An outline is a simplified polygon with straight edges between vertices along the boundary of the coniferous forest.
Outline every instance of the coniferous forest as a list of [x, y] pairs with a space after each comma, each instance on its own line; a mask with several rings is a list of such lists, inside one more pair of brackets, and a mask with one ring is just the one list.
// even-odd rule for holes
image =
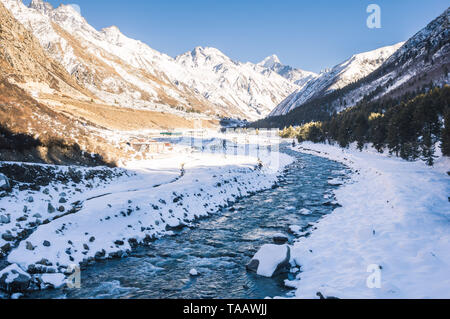
[[342, 147], [347, 147], [352, 143], [356, 142], [360, 150], [367, 144], [371, 144], [380, 152], [387, 150], [393, 154], [407, 160], [423, 159], [429, 165], [433, 165], [436, 155], [436, 145], [440, 145], [443, 155], [450, 156], [450, 87], [446, 85], [441, 88], [424, 89], [422, 93], [408, 93], [399, 98], [393, 98], [370, 102], [363, 102], [338, 114], [333, 115], [327, 120], [319, 122], [311, 122], [295, 128], [286, 126], [280, 135], [284, 137], [296, 137], [300, 141], [325, 142], [323, 141], [336, 142]]

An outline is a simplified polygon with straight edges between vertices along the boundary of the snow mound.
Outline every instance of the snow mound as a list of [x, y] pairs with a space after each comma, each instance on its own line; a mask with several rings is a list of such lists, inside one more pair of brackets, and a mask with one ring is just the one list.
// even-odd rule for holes
[[276, 274], [282, 271], [285, 267], [289, 265], [290, 257], [290, 249], [288, 245], [282, 245], [284, 246], [270, 244], [266, 244], [260, 248], [260, 249], [255, 255], [247, 267], [250, 270], [255, 270], [258, 275], [266, 277], [271, 277]]

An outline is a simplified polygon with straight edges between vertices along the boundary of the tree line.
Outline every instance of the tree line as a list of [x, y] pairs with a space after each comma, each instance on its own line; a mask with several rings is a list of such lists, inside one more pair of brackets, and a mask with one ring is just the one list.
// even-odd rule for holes
[[392, 98], [370, 102], [364, 101], [324, 121], [310, 122], [297, 127], [285, 127], [281, 133], [282, 137], [296, 137], [299, 141], [326, 142], [337, 143], [344, 148], [355, 142], [361, 151], [365, 144], [370, 144], [381, 153], [387, 150], [392, 154], [411, 161], [421, 159], [429, 165], [433, 165], [436, 155], [436, 145], [440, 144], [443, 155], [450, 156], [450, 86], [446, 85], [441, 88], [433, 88], [421, 93], [408, 93], [399, 98]]

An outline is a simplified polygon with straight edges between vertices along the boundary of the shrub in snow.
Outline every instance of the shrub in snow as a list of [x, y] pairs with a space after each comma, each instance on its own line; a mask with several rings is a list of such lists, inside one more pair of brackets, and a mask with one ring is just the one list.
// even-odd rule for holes
[[271, 277], [278, 274], [289, 271], [290, 265], [290, 249], [288, 245], [282, 245], [284, 246], [268, 244], [263, 246], [262, 246], [252, 259], [247, 266], [247, 270], [254, 272], [261, 276], [267, 277]]

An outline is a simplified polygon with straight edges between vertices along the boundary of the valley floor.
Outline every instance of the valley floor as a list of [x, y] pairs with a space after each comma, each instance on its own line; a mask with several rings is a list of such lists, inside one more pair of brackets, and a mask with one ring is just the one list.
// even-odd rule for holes
[[[450, 298], [450, 179], [446, 171], [450, 170], [448, 158], [441, 158], [434, 169], [419, 163], [413, 163], [368, 151], [344, 150], [338, 147], [322, 144], [304, 143], [294, 149], [299, 151], [323, 157], [344, 163], [355, 171], [351, 179], [335, 191], [336, 199], [342, 206], [319, 221], [310, 237], [297, 239], [292, 250], [292, 257], [296, 264], [301, 265], [301, 272], [295, 280], [286, 283], [296, 289], [296, 298], [317, 298], [317, 293], [340, 298]], [[336, 184], [340, 181], [329, 181]]]

